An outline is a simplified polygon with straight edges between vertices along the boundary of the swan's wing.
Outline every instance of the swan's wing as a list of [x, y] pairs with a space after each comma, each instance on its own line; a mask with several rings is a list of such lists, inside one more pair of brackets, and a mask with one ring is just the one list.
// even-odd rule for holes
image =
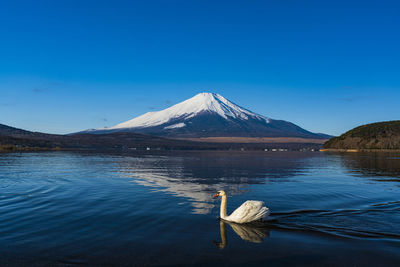
[[265, 217], [269, 214], [269, 209], [263, 206], [265, 202], [259, 201], [254, 201], [250, 200], [245, 202], [239, 207], [230, 215], [226, 218], [227, 220], [239, 223], [244, 223], [253, 221], [261, 219]]

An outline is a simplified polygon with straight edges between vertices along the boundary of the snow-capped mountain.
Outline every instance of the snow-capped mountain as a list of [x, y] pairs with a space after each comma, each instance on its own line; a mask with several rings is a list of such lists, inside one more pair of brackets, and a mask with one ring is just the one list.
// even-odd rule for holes
[[154, 112], [149, 112], [125, 122], [116, 125], [112, 127], [85, 131], [88, 133], [131, 132], [142, 133], [153, 135], [171, 137], [189, 138], [198, 137], [292, 137], [315, 138], [325, 138], [328, 136], [309, 132], [294, 124], [283, 120], [275, 120], [252, 112], [235, 104], [218, 94], [212, 93], [200, 93], [187, 100], [160, 111]]
[[[268, 122], [268, 118], [258, 115], [236, 105], [218, 94], [212, 93], [200, 93], [189, 99], [164, 110], [156, 112], [149, 112], [143, 115], [109, 128], [107, 130], [115, 129], [152, 127], [165, 124], [178, 118], [185, 121], [196, 116], [204, 112], [213, 113], [220, 116], [225, 119], [240, 119], [247, 120], [251, 117]], [[177, 123], [177, 124], [166, 126], [167, 129], [177, 128], [186, 126], [186, 123]]]

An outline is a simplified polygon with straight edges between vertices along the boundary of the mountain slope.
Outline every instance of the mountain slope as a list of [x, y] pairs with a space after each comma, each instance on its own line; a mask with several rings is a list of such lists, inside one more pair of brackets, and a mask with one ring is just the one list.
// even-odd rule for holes
[[189, 99], [164, 110], [156, 112], [149, 112], [143, 115], [109, 128], [102, 128], [85, 132], [90, 133], [131, 132], [174, 138], [218, 137], [291, 137], [314, 138], [324, 139], [331, 137], [323, 134], [316, 134], [308, 131], [292, 123], [281, 120], [276, 120], [254, 113], [231, 102], [220, 95], [212, 93], [201, 93]]
[[16, 128], [2, 124], [0, 124], [0, 135], [10, 136], [14, 136], [31, 135], [35, 135], [35, 133], [33, 132], [28, 131], [17, 128]]
[[364, 125], [355, 128], [345, 133], [338, 137], [333, 138], [328, 141], [324, 144], [324, 149], [400, 149], [400, 121], [390, 121], [386, 122], [381, 122]]

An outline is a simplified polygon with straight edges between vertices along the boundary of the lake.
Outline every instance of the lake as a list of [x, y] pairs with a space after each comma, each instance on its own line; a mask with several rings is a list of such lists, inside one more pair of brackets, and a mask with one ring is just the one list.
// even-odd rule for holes
[[[0, 154], [0, 266], [72, 266], [76, 265], [101, 266], [209, 265], [332, 266], [400, 266], [400, 154], [358, 153], [341, 154], [314, 152], [192, 152], [147, 153], [137, 154], [54, 152]], [[228, 193], [228, 214], [246, 200], [262, 200], [271, 211], [267, 221], [246, 225], [219, 222], [219, 200], [211, 197], [221, 188]]]

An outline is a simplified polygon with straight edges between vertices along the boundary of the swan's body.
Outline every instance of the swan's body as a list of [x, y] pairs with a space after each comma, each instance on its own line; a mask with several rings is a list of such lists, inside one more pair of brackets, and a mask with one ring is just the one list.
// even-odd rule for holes
[[228, 217], [227, 212], [227, 194], [223, 191], [218, 191], [215, 197], [221, 196], [220, 218], [227, 221], [238, 223], [247, 223], [258, 220], [262, 219], [269, 215], [269, 209], [264, 206], [264, 202], [260, 201], [249, 200], [245, 202], [233, 212]]

